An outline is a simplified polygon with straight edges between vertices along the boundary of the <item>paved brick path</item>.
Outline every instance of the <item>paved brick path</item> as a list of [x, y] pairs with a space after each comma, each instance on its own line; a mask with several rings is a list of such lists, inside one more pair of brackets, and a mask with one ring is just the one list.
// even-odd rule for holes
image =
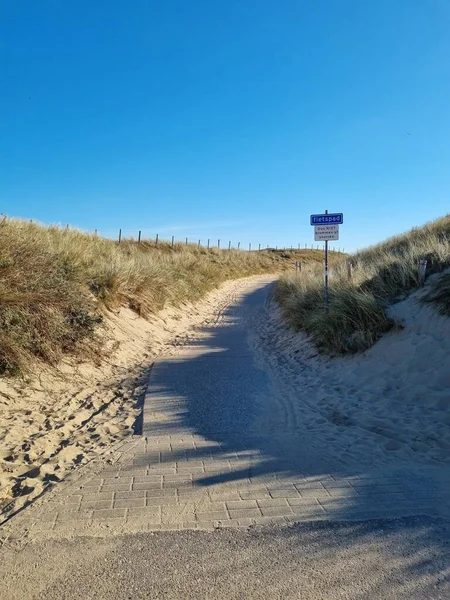
[[[99, 465], [79, 471], [66, 486], [29, 509], [17, 521], [32, 535], [46, 537], [92, 535], [125, 532], [237, 527], [316, 520], [353, 520], [420, 515], [450, 517], [450, 469], [442, 467], [414, 467], [394, 463], [376, 467], [357, 464], [341, 469], [333, 457], [333, 449], [308, 434], [301, 424], [290, 426], [288, 416], [283, 417], [282, 426], [274, 422], [282, 406], [271, 400], [275, 392], [262, 372], [255, 367], [242, 324], [262, 302], [265, 287], [261, 285], [222, 311], [176, 355], [156, 363], [153, 369], [144, 410], [143, 436], [121, 444], [114, 454], [114, 465]], [[273, 404], [273, 415], [255, 427], [256, 416], [268, 402]]]
[[283, 472], [258, 474], [258, 468], [264, 458], [256, 451], [252, 453], [245, 449], [231, 453], [203, 437], [187, 434], [183, 436], [156, 436], [146, 441], [131, 442], [123, 447], [118, 463], [104, 468], [96, 475], [88, 474], [46, 502], [29, 510], [23, 522], [33, 533], [45, 537], [63, 537], [88, 534], [103, 535], [108, 533], [189, 529], [209, 529], [320, 520], [352, 520], [397, 517], [409, 515], [450, 516], [448, 473], [436, 475], [432, 472], [378, 471], [357, 475], [328, 474], [316, 478]]

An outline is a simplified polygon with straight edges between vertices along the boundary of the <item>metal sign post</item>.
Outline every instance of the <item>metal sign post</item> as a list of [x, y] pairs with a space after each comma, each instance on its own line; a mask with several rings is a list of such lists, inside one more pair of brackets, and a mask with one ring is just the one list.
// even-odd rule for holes
[[324, 267], [325, 271], [325, 313], [328, 313], [329, 309], [329, 271], [328, 240], [339, 240], [339, 225], [343, 223], [343, 213], [337, 213], [329, 214], [327, 209], [324, 214], [315, 215], [311, 215], [310, 219], [310, 223], [314, 228], [315, 241], [325, 241], [325, 263]]

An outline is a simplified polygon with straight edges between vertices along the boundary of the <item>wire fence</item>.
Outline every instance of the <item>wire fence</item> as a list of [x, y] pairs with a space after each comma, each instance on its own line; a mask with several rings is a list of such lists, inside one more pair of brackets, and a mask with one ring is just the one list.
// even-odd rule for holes
[[[288, 245], [275, 245], [258, 242], [245, 242], [219, 238], [195, 238], [187, 236], [186, 237], [178, 235], [162, 236], [158, 233], [148, 234], [142, 230], [135, 231], [120, 229], [115, 232], [103, 232], [96, 229], [93, 234], [116, 240], [119, 244], [123, 241], [133, 241], [139, 244], [142, 242], [149, 242], [157, 246], [161, 244], [169, 245], [173, 247], [176, 245], [194, 245], [200, 248], [213, 249], [251, 251], [277, 250], [288, 251], [307, 249], [310, 250], [324, 250], [324, 245], [317, 244], [299, 243]], [[334, 252], [345, 252], [344, 248], [329, 245], [329, 251]]]
[[[92, 231], [79, 229], [68, 224], [65, 227], [60, 224], [52, 226], [68, 231], [76, 231], [117, 241], [119, 244], [125, 241], [130, 242], [134, 242], [139, 245], [142, 243], [150, 243], [156, 246], [160, 244], [169, 245], [173, 247], [181, 245], [194, 245], [199, 248], [212, 249], [251, 251], [278, 250], [282, 251], [307, 250], [324, 250], [324, 245], [317, 244], [299, 243], [288, 245], [275, 245], [258, 242], [245, 242], [222, 239], [222, 238], [202, 238], [185, 237], [178, 235], [162, 236], [158, 233], [151, 233], [148, 229], [135, 231], [131, 230], [119, 229], [114, 231], [110, 231], [96, 229]], [[345, 253], [345, 248], [333, 246], [329, 242], [328, 249], [331, 252], [336, 252]], [[4, 220], [11, 218], [0, 212], [0, 217]], [[30, 218], [29, 222], [39, 225], [42, 224]]]

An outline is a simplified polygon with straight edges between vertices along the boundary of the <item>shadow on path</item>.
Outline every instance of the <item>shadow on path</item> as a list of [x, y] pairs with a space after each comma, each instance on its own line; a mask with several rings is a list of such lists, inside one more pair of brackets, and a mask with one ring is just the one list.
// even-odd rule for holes
[[[278, 479], [280, 485], [291, 481], [310, 486], [315, 479], [329, 492], [328, 507], [337, 519], [418, 514], [437, 516], [450, 515], [450, 509], [446, 489], [450, 482], [450, 470], [446, 467], [425, 469], [398, 462], [382, 469], [371, 468], [369, 455], [365, 465], [357, 464], [343, 467], [333, 452], [333, 447], [301, 424], [292, 422], [282, 392], [274, 388], [268, 374], [256, 366], [253, 352], [249, 346], [246, 327], [257, 327], [258, 319], [264, 318], [265, 305], [270, 284], [243, 296], [242, 301], [228, 307], [220, 317], [220, 323], [213, 323], [200, 329], [200, 338], [179, 355], [157, 362], [153, 368], [146, 405], [143, 431], [146, 436], [178, 436], [194, 434], [212, 442], [196, 449], [183, 449], [178, 457], [191, 460], [218, 459], [218, 472], [202, 475], [194, 481], [197, 486], [210, 486], [226, 483], [247, 484], [265, 479]], [[241, 469], [238, 461], [232, 470], [220, 468], [220, 462], [238, 455], [243, 465]], [[172, 452], [166, 460], [177, 461], [177, 454]], [[302, 403], [302, 390], [298, 389], [298, 402]]]

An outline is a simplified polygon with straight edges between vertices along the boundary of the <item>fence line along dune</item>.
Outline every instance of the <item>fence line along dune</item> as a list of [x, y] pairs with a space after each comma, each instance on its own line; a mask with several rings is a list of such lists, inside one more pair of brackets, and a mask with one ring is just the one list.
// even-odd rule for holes
[[4, 218], [0, 223], [0, 374], [11, 375], [23, 373], [39, 360], [55, 365], [65, 354], [77, 354], [87, 358], [98, 359], [100, 338], [97, 334], [105, 310], [115, 310], [126, 305], [145, 318], [166, 306], [178, 306], [184, 302], [196, 301], [225, 280], [263, 273], [275, 273], [292, 267], [297, 259], [306, 262], [320, 261], [323, 253], [311, 250], [283, 251], [239, 252], [235, 250], [199, 247], [195, 244], [174, 244], [144, 240], [139, 244], [134, 240], [122, 239], [120, 243], [76, 230], [54, 226], [47, 227], [32, 222]]
[[[386, 314], [386, 307], [420, 285], [419, 264], [421, 260], [427, 260], [427, 274], [438, 273], [450, 266], [450, 214], [435, 221], [350, 256], [339, 259], [330, 273], [329, 312], [325, 313], [323, 285], [323, 270], [318, 267], [300, 275], [286, 274], [277, 283], [275, 295], [282, 308], [284, 315], [294, 328], [310, 335], [317, 346], [325, 352], [340, 354], [359, 352], [368, 348], [395, 324]], [[450, 314], [450, 275], [444, 274], [433, 281], [426, 299], [437, 304], [443, 314]]]

